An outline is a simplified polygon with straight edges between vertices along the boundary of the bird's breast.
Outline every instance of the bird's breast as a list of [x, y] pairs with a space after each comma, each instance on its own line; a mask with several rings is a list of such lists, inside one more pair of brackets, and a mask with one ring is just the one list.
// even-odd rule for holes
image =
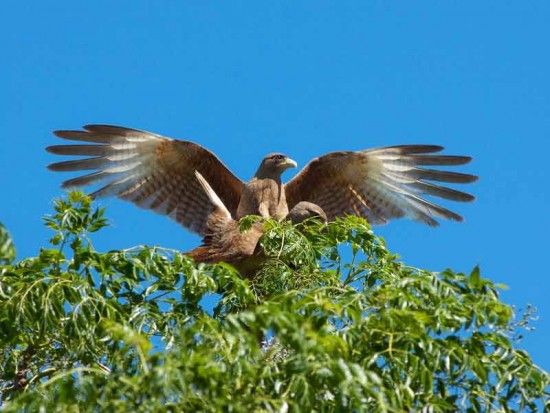
[[288, 211], [283, 184], [272, 179], [254, 179], [246, 185], [243, 191], [237, 212], [238, 218], [248, 215], [259, 215], [266, 218], [269, 217], [277, 219], [281, 219], [285, 217]]

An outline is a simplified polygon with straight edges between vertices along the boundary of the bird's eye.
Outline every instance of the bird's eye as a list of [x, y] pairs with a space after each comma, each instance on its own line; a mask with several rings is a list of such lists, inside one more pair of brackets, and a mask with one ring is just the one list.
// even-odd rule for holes
[[283, 160], [284, 158], [284, 156], [282, 155], [275, 155], [274, 158], [276, 160]]

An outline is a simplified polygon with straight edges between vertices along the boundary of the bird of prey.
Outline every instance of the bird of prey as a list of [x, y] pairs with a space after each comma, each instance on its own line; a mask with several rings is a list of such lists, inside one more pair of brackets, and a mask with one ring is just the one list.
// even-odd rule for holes
[[[203, 262], [214, 263], [223, 261], [237, 266], [245, 261], [243, 258], [253, 256], [257, 245], [260, 238], [264, 232], [263, 222], [257, 221], [246, 231], [241, 232], [239, 228], [239, 222], [232, 217], [229, 211], [209, 184], [200, 173], [196, 171], [195, 174], [199, 183], [213, 206], [213, 209], [207, 218], [206, 227], [206, 235], [204, 236], [202, 245], [192, 250], [185, 253], [197, 262]], [[242, 274], [244, 269], [238, 268]]]
[[[247, 230], [241, 231], [239, 227], [239, 221], [234, 219], [231, 214], [206, 180], [197, 170], [195, 174], [200, 184], [213, 206], [213, 211], [209, 214], [206, 224], [207, 229], [202, 245], [184, 253], [192, 258], [197, 262], [217, 263], [222, 261], [233, 265], [244, 277], [251, 277], [265, 258], [258, 248], [258, 241], [264, 233], [264, 225], [263, 221], [257, 221]], [[314, 204], [302, 201], [292, 208], [285, 218], [294, 224], [298, 224], [307, 219], [315, 217], [326, 223], [327, 219], [321, 208]]]
[[89, 125], [80, 130], [62, 130], [54, 132], [56, 136], [85, 144], [51, 146], [46, 149], [53, 154], [85, 157], [49, 165], [50, 170], [66, 172], [90, 170], [94, 172], [65, 181], [63, 187], [79, 188], [98, 185], [98, 189], [91, 193], [92, 198], [115, 196], [172, 218], [189, 230], [205, 237], [210, 233], [208, 220], [219, 207], [204, 187], [205, 181], [224, 208], [224, 213], [235, 221], [249, 214], [282, 219], [300, 202], [305, 201], [320, 207], [329, 220], [348, 214], [361, 216], [372, 224], [382, 224], [394, 218], [406, 217], [433, 226], [438, 226], [437, 218], [463, 221], [461, 216], [425, 198], [431, 196], [462, 202], [473, 201], [472, 195], [433, 182], [464, 184], [474, 182], [478, 178], [473, 175], [428, 168], [426, 166], [446, 167], [467, 164], [472, 158], [465, 156], [452, 156], [438, 154], [444, 147], [433, 145], [404, 145], [354, 151], [333, 152], [313, 159], [290, 181], [283, 185], [281, 178], [283, 171], [297, 166], [294, 161], [280, 153], [269, 154], [262, 161], [253, 178], [245, 183], [235, 176], [212, 152], [193, 142], [173, 139], [145, 131], [115, 126]]

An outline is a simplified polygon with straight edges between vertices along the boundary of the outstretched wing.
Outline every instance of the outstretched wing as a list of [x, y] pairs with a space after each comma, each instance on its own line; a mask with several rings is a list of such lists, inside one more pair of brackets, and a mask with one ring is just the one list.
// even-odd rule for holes
[[98, 185], [100, 187], [90, 195], [95, 198], [114, 196], [130, 201], [141, 207], [169, 216], [188, 229], [200, 235], [205, 235], [207, 218], [213, 209], [213, 205], [199, 183], [195, 175], [195, 170], [200, 173], [218, 195], [230, 213], [234, 214], [240, 199], [243, 183], [210, 151], [192, 142], [172, 139], [148, 132], [121, 127], [100, 125], [84, 126], [84, 131], [63, 130], [53, 132], [57, 136], [64, 139], [92, 143], [88, 144], [51, 146], [45, 149], [51, 153], [59, 155], [82, 156], [86, 158], [50, 164], [48, 168], [54, 171], [74, 171], [95, 170], [95, 172], [65, 181], [62, 186], [66, 188], [78, 188]]
[[424, 198], [425, 195], [461, 202], [473, 201], [474, 197], [466, 193], [429, 182], [460, 183], [474, 182], [478, 178], [473, 175], [422, 168], [422, 166], [448, 166], [461, 165], [470, 162], [471, 157], [438, 155], [433, 154], [445, 148], [432, 145], [403, 145], [352, 152], [334, 152], [312, 160], [300, 173], [287, 183], [285, 189], [289, 210], [300, 201], [308, 201], [319, 205], [325, 212], [330, 220], [348, 214], [364, 217], [372, 224], [382, 224], [393, 218], [406, 217], [434, 226], [439, 224], [434, 218], [440, 218], [463, 221], [461, 216]]

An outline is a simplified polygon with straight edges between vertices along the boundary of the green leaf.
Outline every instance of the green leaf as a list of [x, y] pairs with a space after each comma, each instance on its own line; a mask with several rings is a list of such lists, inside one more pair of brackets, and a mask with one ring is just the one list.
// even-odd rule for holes
[[479, 266], [476, 266], [472, 271], [470, 274], [470, 281], [472, 285], [476, 287], [480, 285], [481, 278], [480, 275], [480, 271]]
[[[53, 214], [45, 219], [45, 225], [54, 231], [50, 248], [42, 248], [37, 256], [0, 266], [0, 397], [3, 412], [34, 411], [269, 411], [353, 411], [392, 412], [415, 411], [536, 411], [549, 402], [550, 375], [535, 364], [516, 338], [527, 331], [535, 311], [530, 307], [516, 313], [498, 297], [500, 286], [481, 276], [478, 266], [469, 275], [451, 271], [433, 272], [405, 265], [373, 232], [365, 220], [355, 217], [340, 218], [325, 225], [314, 221], [299, 226], [265, 219], [260, 270], [246, 280], [230, 264], [197, 264], [177, 251], [143, 246], [105, 252], [95, 251], [90, 238], [106, 224], [105, 211], [80, 192], [55, 201]], [[256, 217], [247, 217], [240, 222], [243, 232], [257, 221]]]
[[7, 264], [12, 262], [15, 258], [15, 248], [12, 239], [10, 235], [2, 223], [0, 221], [0, 264]]

